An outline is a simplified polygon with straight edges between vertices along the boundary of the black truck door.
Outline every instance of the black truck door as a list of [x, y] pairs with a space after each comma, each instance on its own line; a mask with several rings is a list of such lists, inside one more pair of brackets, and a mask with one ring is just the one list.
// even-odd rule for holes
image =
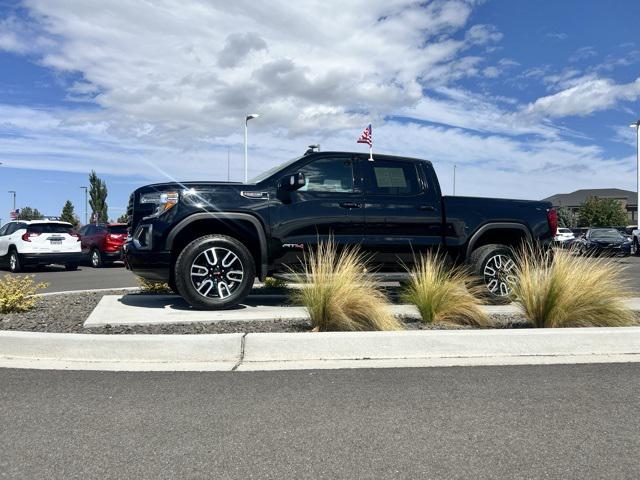
[[383, 270], [397, 270], [399, 265], [413, 263], [414, 254], [441, 246], [441, 204], [438, 190], [430, 185], [419, 163], [413, 160], [391, 159], [387, 160], [383, 158], [372, 161], [361, 159], [365, 200], [365, 250], [371, 253], [374, 262], [383, 266]]
[[304, 174], [307, 184], [298, 190], [285, 194], [286, 198], [274, 199], [270, 213], [274, 254], [275, 264], [295, 264], [303, 249], [316, 245], [318, 240], [327, 240], [331, 234], [338, 245], [350, 245], [362, 242], [364, 229], [364, 213], [362, 192], [355, 174], [355, 161], [349, 154], [320, 156], [315, 156], [310, 162], [299, 167], [294, 171], [287, 171], [286, 176], [299, 171]]

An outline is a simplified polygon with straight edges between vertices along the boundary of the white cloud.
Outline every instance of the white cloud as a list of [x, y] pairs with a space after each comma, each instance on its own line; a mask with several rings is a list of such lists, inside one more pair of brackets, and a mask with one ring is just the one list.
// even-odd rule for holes
[[633, 101], [640, 98], [640, 77], [634, 81], [626, 84], [618, 84], [609, 79], [589, 76], [578, 79], [571, 79], [572, 86], [554, 94], [540, 98], [526, 107], [524, 112], [533, 116], [555, 117], [578, 116], [583, 116], [611, 108], [621, 101]]

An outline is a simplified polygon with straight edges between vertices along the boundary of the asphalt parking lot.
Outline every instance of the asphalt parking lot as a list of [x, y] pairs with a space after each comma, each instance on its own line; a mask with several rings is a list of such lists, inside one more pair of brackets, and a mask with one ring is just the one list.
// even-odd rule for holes
[[[20, 276], [31, 275], [35, 276], [36, 281], [49, 284], [45, 289], [41, 290], [42, 293], [59, 292], [92, 289], [107, 289], [116, 288], [137, 287], [138, 285], [135, 275], [125, 268], [123, 263], [118, 262], [103, 268], [95, 269], [89, 266], [80, 266], [77, 271], [66, 271], [62, 266], [49, 266], [40, 268], [36, 270], [29, 270], [23, 273], [15, 274]], [[3, 273], [11, 275], [8, 271]]]
[[636, 364], [576, 365], [272, 372], [248, 373], [131, 373], [19, 370], [0, 369], [0, 477], [5, 478], [95, 478], [336, 479], [458, 479], [462, 478], [521, 479], [545, 478], [578, 479], [596, 478], [623, 479], [639, 478], [640, 424], [640, 370]]
[[[48, 283], [48, 287], [41, 292], [59, 292], [89, 289], [104, 289], [134, 287], [138, 286], [135, 276], [129, 271], [125, 269], [121, 262], [104, 268], [94, 269], [88, 266], [82, 266], [75, 272], [66, 272], [62, 266], [50, 266], [27, 272], [18, 275], [34, 274], [37, 281]], [[640, 296], [640, 257], [633, 256], [616, 260], [625, 270], [624, 275], [630, 288]]]

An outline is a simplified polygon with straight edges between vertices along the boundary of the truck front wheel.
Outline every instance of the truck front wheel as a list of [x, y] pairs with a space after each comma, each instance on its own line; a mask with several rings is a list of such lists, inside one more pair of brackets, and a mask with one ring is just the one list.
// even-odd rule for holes
[[175, 264], [175, 284], [180, 295], [194, 308], [208, 310], [223, 309], [233, 307], [243, 301], [249, 293], [253, 285], [255, 276], [255, 267], [253, 258], [250, 252], [241, 242], [234, 238], [222, 235], [208, 235], [195, 239], [185, 247], [180, 254]]
[[482, 280], [490, 295], [494, 297], [508, 297], [512, 292], [512, 286], [515, 281], [516, 267], [513, 257], [513, 251], [507, 246], [499, 244], [489, 244], [478, 248], [472, 252], [469, 260], [474, 273]]

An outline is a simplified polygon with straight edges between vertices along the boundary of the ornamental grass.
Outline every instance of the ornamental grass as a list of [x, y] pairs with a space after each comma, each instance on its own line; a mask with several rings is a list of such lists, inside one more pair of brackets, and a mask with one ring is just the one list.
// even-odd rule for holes
[[481, 288], [476, 279], [470, 276], [463, 267], [452, 267], [448, 265], [445, 256], [436, 252], [429, 252], [418, 257], [409, 271], [411, 275], [411, 279], [402, 294], [403, 301], [416, 306], [424, 323], [445, 323], [483, 327], [491, 325], [490, 319], [480, 308], [481, 302], [479, 298]]
[[623, 267], [610, 259], [587, 257], [578, 257], [567, 251], [540, 251], [530, 247], [522, 250], [517, 256], [516, 280], [513, 286], [513, 299], [519, 304], [530, 323], [536, 327], [571, 327], [624, 326], [634, 323], [634, 315], [624, 302], [631, 294], [622, 275]]
[[367, 263], [366, 259], [356, 246], [349, 246], [339, 250], [333, 239], [319, 243], [316, 250], [305, 254], [303, 271], [294, 274], [296, 280], [302, 286], [291, 293], [292, 301], [300, 303], [307, 308], [314, 331], [379, 331], [403, 329], [403, 324], [392, 315], [387, 298], [382, 292], [378, 283], [370, 276], [366, 275]]

